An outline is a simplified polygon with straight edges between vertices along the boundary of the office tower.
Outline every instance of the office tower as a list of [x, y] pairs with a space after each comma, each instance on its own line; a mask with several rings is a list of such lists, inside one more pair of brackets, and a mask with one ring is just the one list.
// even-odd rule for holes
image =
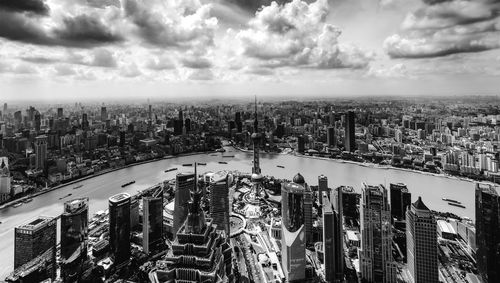
[[3, 110], [3, 114], [6, 115], [7, 115], [8, 106], [7, 103], [4, 103]]
[[133, 231], [135, 228], [139, 228], [140, 221], [139, 208], [139, 199], [132, 199], [130, 203], [130, 226]]
[[14, 268], [17, 269], [42, 255], [47, 258], [47, 262], [50, 266], [49, 269], [53, 279], [55, 275], [56, 269], [56, 239], [57, 227], [55, 218], [41, 216], [27, 224], [15, 228], [14, 262]]
[[35, 132], [40, 132], [41, 126], [41, 115], [37, 110], [34, 115], [34, 124]]
[[[323, 246], [324, 256], [325, 276], [326, 282], [343, 282], [344, 265], [343, 236], [342, 214], [341, 210], [336, 212], [333, 208], [332, 200], [327, 192], [323, 192], [321, 196], [323, 205], [322, 207], [323, 215]], [[336, 206], [341, 209], [341, 204]], [[337, 200], [341, 203], [341, 197]]]
[[151, 103], [148, 107], [148, 118], [150, 122], [152, 119], [152, 106]]
[[229, 221], [230, 212], [229, 199], [229, 184], [228, 177], [227, 173], [223, 174], [217, 174], [212, 177], [212, 181], [210, 191], [210, 215], [213, 220], [213, 222], [217, 227], [218, 230], [224, 230], [227, 236], [230, 232]]
[[86, 113], [83, 113], [82, 116], [82, 123], [81, 125], [83, 130], [88, 130], [89, 128], [89, 124], [88, 117]]
[[237, 132], [241, 133], [242, 131], [242, 127], [241, 112], [236, 112], [235, 115], [235, 122], [237, 130]]
[[300, 154], [304, 154], [305, 152], [305, 137], [302, 135], [301, 135], [297, 137], [297, 149]]
[[82, 263], [86, 261], [87, 257], [88, 233], [88, 198], [83, 198], [64, 202], [64, 211], [61, 217], [60, 237], [61, 255], [61, 275], [65, 283], [66, 282], [76, 282], [81, 276], [82, 271], [81, 269]]
[[344, 138], [345, 138], [344, 142], [344, 146], [345, 150], [350, 152], [354, 152], [356, 148], [355, 139], [355, 116], [354, 112], [350, 111], [348, 111], [345, 115], [345, 134]]
[[406, 210], [406, 221], [407, 261], [408, 269], [414, 283], [439, 283], [438, 266], [438, 253], [436, 221], [431, 212], [419, 197], [417, 201], [411, 205], [410, 209]]
[[172, 244], [172, 248], [167, 251], [167, 254], [155, 262], [155, 266], [149, 274], [149, 280], [154, 283], [167, 282], [233, 282], [232, 267], [232, 250], [229, 244], [229, 237], [222, 231], [216, 229], [211, 219], [206, 219], [203, 211], [200, 206], [201, 196], [201, 191], [194, 187], [188, 205], [188, 213], [186, 218], [183, 222]]
[[188, 212], [187, 206], [190, 199], [190, 191], [194, 189], [196, 180], [194, 173], [180, 173], [176, 175], [175, 203], [173, 225], [172, 229], [174, 237], [185, 220]]
[[57, 118], [63, 118], [63, 108], [57, 108]]
[[114, 257], [114, 263], [117, 268], [120, 268], [129, 263], [131, 253], [130, 248], [130, 210], [131, 198], [129, 194], [125, 193], [120, 193], [109, 198], [109, 238], [110, 250]]
[[36, 153], [35, 169], [44, 170], [45, 170], [46, 161], [47, 157], [47, 136], [45, 135], [41, 135], [36, 137], [35, 142], [35, 155]]
[[477, 183], [475, 191], [476, 223], [476, 242], [477, 250], [476, 255], [478, 272], [484, 283], [500, 282], [500, 254], [499, 250], [500, 244], [500, 199], [497, 188], [488, 184]]
[[299, 173], [294, 178], [294, 182], [288, 183], [282, 183], [282, 241], [281, 245], [282, 249], [282, 265], [285, 276], [288, 282], [301, 282], [305, 280], [305, 256], [306, 238], [305, 215], [305, 199], [306, 191], [304, 179]]
[[144, 197], [143, 200], [143, 251], [147, 254], [158, 250], [162, 244], [163, 238], [163, 198], [161, 194], [159, 197]]
[[395, 184], [391, 183], [390, 186], [390, 196], [391, 214], [391, 218], [399, 220], [404, 220], [406, 211], [411, 204], [411, 194], [407, 188], [406, 184], [400, 183]]
[[255, 96], [255, 100], [254, 121], [254, 133], [252, 134], [253, 146], [253, 164], [252, 173], [257, 174], [261, 174], [260, 163], [259, 148], [261, 140], [261, 135], [259, 132], [258, 126], [257, 101]]
[[328, 179], [326, 176], [322, 175], [321, 174], [318, 178], [318, 198], [321, 206], [323, 203], [323, 192], [327, 192], [327, 194], [329, 190], [328, 187]]
[[124, 147], [125, 143], [126, 136], [126, 132], [124, 131], [120, 131], [120, 140], [119, 145], [120, 147]]
[[101, 121], [106, 121], [108, 116], [107, 113], [107, 108], [104, 106], [102, 106], [101, 109]]
[[11, 180], [10, 171], [6, 162], [7, 157], [0, 157], [1, 160], [0, 165], [0, 204], [9, 200], [11, 196]]
[[335, 132], [335, 128], [333, 127], [328, 127], [327, 132], [327, 141], [328, 147], [335, 147], [337, 146]]
[[382, 185], [376, 186], [369, 186], [363, 182], [362, 194], [361, 213], [360, 217], [361, 223], [361, 248], [359, 252], [360, 256], [361, 279], [370, 282], [376, 282], [389, 283], [396, 282], [396, 264], [393, 260], [392, 255], [392, 233], [390, 209], [386, 188]]

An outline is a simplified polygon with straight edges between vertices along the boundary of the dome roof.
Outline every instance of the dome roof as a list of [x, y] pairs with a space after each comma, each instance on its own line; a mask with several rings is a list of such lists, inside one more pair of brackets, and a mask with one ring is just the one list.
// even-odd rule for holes
[[303, 176], [299, 173], [298, 173], [294, 176], [293, 181], [294, 183], [301, 184], [305, 184], [305, 180]]
[[257, 174], [255, 173], [251, 175], [251, 180], [255, 182], [256, 181], [261, 181], [263, 179], [263, 175], [261, 174]]

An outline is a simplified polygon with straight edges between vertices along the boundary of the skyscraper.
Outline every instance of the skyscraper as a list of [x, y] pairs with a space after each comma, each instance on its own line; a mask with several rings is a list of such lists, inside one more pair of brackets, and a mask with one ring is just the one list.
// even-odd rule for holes
[[216, 174], [212, 177], [213, 179], [210, 190], [210, 215], [213, 220], [213, 223], [217, 225], [217, 230], [224, 230], [227, 236], [230, 232], [229, 223], [230, 210], [229, 201], [229, 184], [228, 177], [227, 173], [223, 174]]
[[108, 116], [107, 113], [107, 108], [104, 106], [102, 106], [101, 109], [101, 121], [106, 121]]
[[148, 254], [157, 250], [161, 244], [163, 237], [163, 196], [157, 197], [144, 197], [143, 200], [143, 251]]
[[390, 187], [390, 194], [391, 216], [394, 219], [401, 220], [405, 220], [405, 213], [411, 204], [411, 194], [408, 189], [406, 185], [402, 183], [392, 184], [391, 182]]
[[350, 152], [354, 152], [356, 148], [355, 139], [355, 116], [354, 112], [350, 111], [348, 111], [345, 115], [345, 136], [344, 144], [345, 150]]
[[41, 216], [27, 224], [15, 228], [14, 262], [14, 268], [16, 269], [36, 258], [44, 254], [48, 255], [48, 264], [52, 267], [49, 267], [52, 278], [55, 276], [56, 268], [56, 239], [57, 227], [55, 218]]
[[176, 175], [175, 203], [175, 207], [173, 221], [173, 227], [172, 229], [174, 237], [186, 218], [188, 210], [187, 208], [190, 197], [190, 191], [194, 190], [195, 184], [195, 173], [180, 173]]
[[36, 137], [35, 142], [35, 155], [36, 153], [35, 169], [44, 170], [45, 170], [46, 161], [47, 157], [47, 136], [45, 135], [41, 135]]
[[328, 127], [327, 132], [327, 143], [328, 147], [336, 147], [337, 145], [335, 133], [335, 128], [333, 127]]
[[255, 98], [255, 102], [254, 121], [254, 132], [251, 137], [252, 137], [253, 143], [253, 166], [252, 173], [257, 174], [261, 174], [259, 148], [261, 140], [261, 134], [259, 133], [258, 124], [257, 103], [256, 96]]
[[298, 174], [291, 183], [282, 183], [282, 241], [281, 245], [282, 249], [282, 264], [285, 275], [288, 282], [301, 282], [305, 280], [305, 256], [306, 238], [305, 215], [305, 196], [306, 192], [305, 183], [303, 177]]
[[117, 268], [120, 268], [129, 263], [130, 257], [130, 208], [131, 198], [129, 194], [125, 193], [120, 193], [109, 198], [109, 238], [110, 250], [114, 257], [114, 263]]
[[11, 196], [11, 180], [10, 171], [6, 162], [7, 157], [0, 157], [0, 204], [9, 200]]
[[377, 186], [369, 186], [363, 182], [362, 194], [361, 213], [360, 217], [361, 223], [361, 236], [362, 236], [360, 253], [360, 259], [361, 279], [370, 282], [376, 282], [389, 283], [396, 282], [396, 264], [393, 260], [392, 255], [392, 232], [390, 210], [386, 188], [381, 185]]
[[[323, 213], [323, 246], [324, 256], [325, 276], [326, 282], [343, 282], [344, 277], [343, 272], [344, 265], [343, 236], [342, 211], [334, 211], [331, 196], [325, 191], [321, 196], [323, 199], [322, 203], [323, 203], [322, 209]], [[341, 204], [336, 206], [341, 209]], [[337, 200], [341, 203], [341, 198]]]
[[500, 207], [500, 197], [497, 188], [487, 184], [477, 183], [475, 192], [476, 220], [476, 241], [477, 251], [476, 253], [478, 272], [485, 283], [500, 282]]
[[318, 198], [321, 206], [323, 203], [323, 192], [327, 192], [328, 194], [328, 179], [326, 176], [322, 175], [318, 176]]
[[63, 118], [63, 108], [57, 108], [57, 118]]
[[417, 201], [411, 205], [410, 209], [406, 211], [406, 233], [408, 265], [408, 269], [414, 283], [435, 283], [439, 282], [438, 267], [438, 254], [436, 221], [431, 212], [419, 197]]
[[39, 111], [36, 111], [34, 115], [34, 126], [35, 130], [37, 133], [40, 132], [41, 128], [41, 115]]
[[64, 211], [61, 217], [60, 239], [61, 251], [61, 275], [65, 282], [73, 282], [78, 280], [82, 271], [81, 268], [82, 263], [87, 259], [88, 229], [88, 198], [81, 198], [65, 202], [64, 207]]

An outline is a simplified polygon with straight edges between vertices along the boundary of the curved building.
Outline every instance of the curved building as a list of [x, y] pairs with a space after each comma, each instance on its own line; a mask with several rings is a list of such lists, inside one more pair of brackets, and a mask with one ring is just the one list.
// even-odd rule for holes
[[131, 198], [129, 194], [125, 193], [120, 193], [109, 198], [109, 238], [110, 250], [114, 257], [114, 263], [117, 268], [123, 267], [125, 265], [129, 262], [131, 253], [130, 250], [130, 210]]
[[187, 206], [190, 199], [190, 191], [194, 189], [195, 185], [195, 173], [180, 173], [176, 175], [175, 200], [175, 208], [174, 212], [172, 234], [175, 236], [177, 232], [185, 220], [188, 212]]
[[[305, 268], [306, 264], [305, 259], [306, 235], [305, 220], [305, 207], [306, 203], [305, 198], [306, 193], [305, 182], [301, 183], [292, 182], [292, 183], [282, 183], [282, 231], [281, 235], [282, 257], [282, 267], [288, 282], [302, 282], [306, 279], [305, 272]], [[300, 181], [300, 176], [296, 176], [293, 181]]]
[[61, 238], [60, 242], [61, 248], [61, 274], [64, 282], [73, 282], [77, 281], [81, 273], [81, 265], [87, 258], [88, 230], [88, 198], [82, 198], [80, 199], [75, 199], [64, 203], [64, 211], [61, 217], [61, 221], [60, 234]]

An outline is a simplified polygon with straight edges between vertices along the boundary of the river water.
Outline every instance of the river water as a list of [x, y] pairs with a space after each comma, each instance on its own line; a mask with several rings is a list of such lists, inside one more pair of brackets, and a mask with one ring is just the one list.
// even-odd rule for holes
[[[207, 165], [198, 167], [199, 172], [226, 170], [237, 170], [243, 172], [251, 172], [252, 160], [251, 153], [242, 152], [231, 148], [226, 148], [224, 155], [234, 155], [234, 158], [223, 158], [221, 153], [213, 154], [200, 154], [167, 159], [135, 166], [123, 169], [82, 181], [77, 184], [83, 184], [81, 188], [74, 190], [72, 185], [38, 196], [33, 201], [16, 208], [9, 207], [0, 211], [0, 245], [0, 278], [4, 278], [13, 268], [14, 240], [14, 227], [24, 224], [40, 215], [51, 216], [57, 216], [61, 214], [64, 201], [71, 198], [90, 197], [90, 212], [92, 216], [96, 211], [107, 209], [107, 198], [120, 192], [127, 192], [131, 194], [154, 185], [166, 179], [174, 178], [177, 172], [193, 171], [193, 167], [183, 167], [182, 164], [198, 162], [207, 163]], [[441, 211], [447, 211], [474, 219], [474, 184], [471, 182], [448, 178], [398, 170], [366, 167], [337, 161], [277, 154], [261, 154], [261, 167], [264, 175], [270, 175], [280, 178], [292, 179], [295, 174], [299, 172], [305, 177], [306, 182], [310, 185], [317, 185], [317, 177], [322, 174], [328, 177], [329, 187], [344, 185], [352, 186], [360, 193], [362, 181], [371, 184], [385, 184], [388, 189], [389, 183], [402, 182], [407, 184], [414, 202], [421, 195], [425, 204], [431, 209]], [[460, 201], [466, 208], [450, 206], [441, 199], [445, 197]], [[135, 179], [135, 183], [122, 189], [121, 185]], [[164, 170], [177, 166], [178, 170], [166, 173]], [[70, 193], [73, 195], [69, 198], [58, 199]], [[219, 164], [218, 161], [225, 161], [229, 164]], [[276, 166], [281, 165], [286, 168], [280, 168]]]

